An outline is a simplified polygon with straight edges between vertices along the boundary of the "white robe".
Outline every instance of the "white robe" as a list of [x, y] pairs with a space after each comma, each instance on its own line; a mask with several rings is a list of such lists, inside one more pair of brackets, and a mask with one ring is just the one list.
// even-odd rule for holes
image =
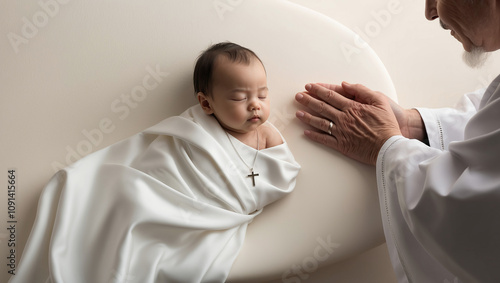
[[383, 146], [377, 159], [377, 177], [384, 230], [391, 259], [399, 282], [447, 283], [468, 282], [500, 282], [500, 75], [490, 85], [485, 91], [467, 94], [456, 109], [442, 109], [438, 110], [418, 109], [424, 121], [429, 138], [430, 147], [416, 140], [407, 139], [401, 136], [392, 137]]
[[[224, 282], [243, 242], [247, 226], [263, 207], [292, 191], [300, 167], [295, 161], [286, 143], [259, 151], [255, 166], [257, 176], [254, 188], [248, 170], [233, 148], [225, 132], [214, 118], [205, 114], [197, 104], [178, 116], [169, 118], [139, 134], [90, 155], [57, 173], [46, 186], [40, 198], [36, 219], [21, 260], [17, 274], [9, 282], [41, 282], [88, 283], [129, 282]], [[253, 161], [256, 150], [231, 137], [235, 146], [248, 164]]]

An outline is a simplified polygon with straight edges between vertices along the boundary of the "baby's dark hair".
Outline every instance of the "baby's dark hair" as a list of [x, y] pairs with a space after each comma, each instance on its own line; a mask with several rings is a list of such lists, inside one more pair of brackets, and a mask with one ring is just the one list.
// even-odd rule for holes
[[246, 64], [246, 65], [250, 64], [252, 57], [256, 58], [262, 63], [259, 57], [251, 50], [231, 42], [221, 42], [211, 46], [207, 49], [198, 57], [193, 74], [193, 80], [195, 95], [200, 91], [206, 95], [210, 95], [212, 80], [212, 75], [216, 58], [220, 55], [226, 56], [231, 61]]

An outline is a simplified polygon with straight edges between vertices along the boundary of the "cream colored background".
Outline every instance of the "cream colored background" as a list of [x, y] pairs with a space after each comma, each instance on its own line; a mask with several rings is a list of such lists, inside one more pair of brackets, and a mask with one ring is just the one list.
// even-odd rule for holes
[[[494, 66], [498, 59], [494, 57], [482, 70], [470, 70], [460, 61], [461, 45], [436, 23], [427, 22], [423, 15], [424, 0], [404, 0], [291, 0], [289, 5], [284, 1], [221, 1], [239, 3], [223, 22], [214, 15], [211, 22], [195, 22], [196, 17], [205, 17], [215, 1], [153, 1], [136, 5], [133, 1], [104, 1], [99, 5], [75, 0], [61, 6], [61, 10], [26, 46], [21, 45], [19, 54], [14, 54], [7, 38], [8, 32], [19, 32], [22, 17], [30, 17], [40, 9], [36, 4], [7, 1], [1, 15], [0, 65], [10, 68], [0, 67], [0, 106], [2, 183], [6, 184], [5, 177], [8, 167], [18, 168], [18, 190], [17, 215], [19, 219], [18, 241], [23, 246], [33, 222], [40, 190], [55, 170], [49, 165], [54, 161], [64, 162], [68, 145], [73, 148], [82, 139], [81, 130], [98, 126], [102, 119], [113, 117], [117, 127], [93, 151], [126, 137], [170, 115], [177, 114], [195, 101], [178, 96], [190, 91], [189, 73], [193, 66], [186, 66], [210, 40], [240, 40], [263, 56], [274, 88], [290, 94], [300, 90], [306, 80], [339, 82], [343, 80], [357, 81], [394, 95], [392, 86], [386, 79], [386, 71], [373, 61], [369, 48], [359, 48], [360, 55], [367, 57], [364, 66], [358, 65], [358, 73], [353, 73], [330, 57], [339, 54], [329, 37], [348, 32], [328, 21], [328, 16], [349, 28], [367, 34], [365, 38], [384, 64], [394, 84], [400, 102], [404, 107], [421, 106], [434, 107], [451, 106], [463, 92], [485, 86], [500, 70]], [[341, 246], [329, 259], [326, 267], [307, 273], [301, 282], [395, 282], [381, 233], [380, 218], [372, 179], [364, 180], [358, 176], [370, 175], [370, 169], [342, 158], [335, 154], [312, 146], [312, 149], [341, 164], [338, 168], [358, 177], [355, 189], [336, 192], [324, 191], [332, 199], [300, 190], [280, 204], [273, 206], [250, 226], [248, 238], [230, 276], [237, 282], [263, 279], [281, 273], [284, 267], [301, 262], [314, 252], [317, 238], [334, 235]], [[116, 113], [110, 113], [110, 106], [119, 96], [139, 84], [147, 73], [146, 66], [154, 68], [159, 61], [161, 70], [169, 73], [168, 84], [161, 84], [122, 121], [116, 120]], [[259, 25], [248, 20], [242, 27], [236, 16], [250, 19], [253, 14], [263, 15], [265, 22], [283, 24], [283, 34], [296, 33], [295, 42], [252, 33]], [[208, 25], [214, 25], [219, 28], [199, 35], [193, 46], [184, 46], [183, 42]], [[348, 184], [350, 181], [329, 180], [321, 179], [323, 188]], [[177, 32], [173, 38], [158, 38], [158, 32], [165, 29], [191, 32]], [[293, 124], [285, 128], [292, 141], [297, 137], [300, 125]], [[0, 241], [3, 260], [8, 235], [1, 230]], [[166, 15], [179, 20], [169, 22], [169, 28], [157, 24]], [[0, 216], [5, 217], [5, 193], [1, 193]], [[301, 5], [324, 15], [320, 15], [291, 4]], [[159, 98], [154, 95], [167, 92], [170, 98]], [[275, 246], [265, 246], [278, 239], [283, 239]], [[189, 19], [189, 26], [182, 26], [183, 19]], [[0, 281], [7, 277], [1, 268]], [[293, 204], [296, 210], [282, 210]], [[93, 8], [95, 13], [79, 13]], [[286, 103], [276, 109], [289, 109]], [[311, 37], [318, 42], [303, 42]], [[377, 74], [370, 74], [370, 70], [378, 70]], [[324, 63], [317, 65], [323, 55]], [[278, 216], [287, 212], [288, 218]], [[285, 60], [295, 55], [296, 60]], [[148, 5], [156, 9], [148, 11]], [[314, 50], [303, 48], [314, 46]]]

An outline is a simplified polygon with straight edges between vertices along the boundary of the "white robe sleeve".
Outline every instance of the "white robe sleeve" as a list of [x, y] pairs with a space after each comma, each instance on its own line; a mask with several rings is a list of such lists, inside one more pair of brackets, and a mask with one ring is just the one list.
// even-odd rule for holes
[[464, 95], [459, 103], [453, 108], [430, 109], [426, 108], [416, 108], [419, 112], [424, 122], [429, 140], [429, 144], [431, 147], [443, 150], [448, 150], [448, 146], [450, 142], [463, 140], [464, 128], [467, 122], [478, 110], [481, 99], [486, 89], [482, 89], [477, 91]]
[[410, 140], [400, 136], [393, 137], [386, 142], [380, 152], [377, 162], [377, 177], [384, 229], [391, 259], [399, 282], [500, 282], [500, 101], [499, 76], [485, 92], [481, 100], [477, 99], [477, 94], [467, 95], [461, 110], [421, 110], [429, 136], [431, 148], [416, 140]]

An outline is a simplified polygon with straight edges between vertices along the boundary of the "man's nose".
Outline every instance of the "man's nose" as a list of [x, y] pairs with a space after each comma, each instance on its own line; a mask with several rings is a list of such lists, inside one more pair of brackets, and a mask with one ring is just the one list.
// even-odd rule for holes
[[425, 10], [425, 14], [426, 18], [430, 21], [437, 19], [439, 17], [438, 15], [436, 6], [437, 6], [436, 0], [426, 0]]

